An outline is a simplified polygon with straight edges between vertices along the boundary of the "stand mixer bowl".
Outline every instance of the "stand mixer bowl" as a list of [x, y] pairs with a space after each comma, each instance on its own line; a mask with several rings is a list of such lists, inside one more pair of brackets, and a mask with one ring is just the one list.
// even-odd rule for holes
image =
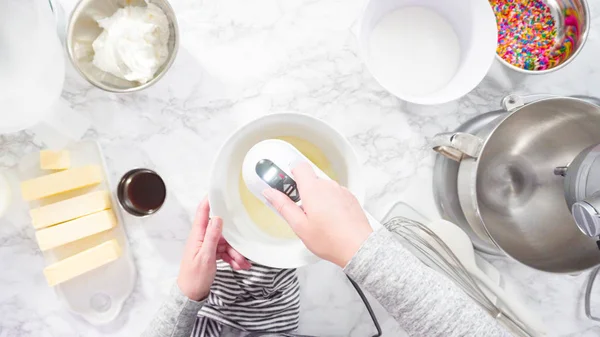
[[579, 272], [600, 264], [600, 252], [594, 238], [585, 235], [578, 228], [565, 201], [563, 178], [554, 174], [555, 167], [568, 165], [584, 149], [591, 145], [600, 143], [600, 107], [583, 99], [558, 97], [538, 100], [532, 103], [517, 107], [492, 130], [486, 140], [474, 135], [461, 133], [441, 134], [434, 147], [439, 152], [460, 162], [458, 178], [458, 191], [461, 206], [469, 223], [479, 236], [494, 243], [508, 255], [522, 263], [539, 270], [558, 273], [570, 273]]

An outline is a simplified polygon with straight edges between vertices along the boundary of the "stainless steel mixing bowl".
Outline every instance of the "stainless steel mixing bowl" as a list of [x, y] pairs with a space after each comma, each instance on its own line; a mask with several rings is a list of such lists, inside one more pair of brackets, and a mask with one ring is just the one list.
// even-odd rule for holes
[[149, 2], [159, 7], [165, 14], [169, 22], [170, 35], [168, 45], [169, 56], [166, 62], [156, 72], [154, 78], [143, 84], [122, 79], [99, 69], [92, 64], [94, 53], [91, 43], [104, 31], [98, 25], [97, 20], [113, 15], [118, 9], [127, 6], [146, 6], [146, 2], [142, 0], [80, 0], [73, 11], [69, 21], [66, 40], [68, 53], [71, 61], [80, 74], [95, 86], [107, 91], [122, 93], [141, 90], [154, 84], [165, 74], [175, 60], [179, 44], [179, 31], [174, 11], [167, 0], [149, 0]]
[[510, 256], [531, 267], [548, 272], [569, 273], [581, 271], [600, 264], [600, 251], [595, 240], [581, 233], [574, 222], [564, 197], [563, 178], [554, 174], [556, 166], [567, 166], [584, 149], [593, 144], [600, 143], [600, 107], [585, 100], [574, 98], [548, 98], [525, 105], [514, 104], [510, 114], [494, 127], [487, 138], [481, 139], [479, 135], [461, 133], [441, 134], [436, 137], [434, 147], [440, 152], [460, 162], [457, 187], [461, 206], [469, 223], [478, 235], [494, 243]]
[[565, 23], [565, 15], [566, 11], [571, 11], [576, 18], [578, 30], [575, 36], [575, 43], [569, 55], [557, 65], [551, 68], [544, 70], [528, 70], [514, 66], [503, 59], [498, 55], [495, 56], [502, 64], [515, 71], [526, 74], [544, 74], [558, 70], [570, 63], [579, 53], [583, 47], [587, 39], [590, 26], [590, 11], [586, 0], [544, 0], [550, 9], [556, 24], [557, 30], [555, 41], [555, 46], [561, 45], [565, 39], [567, 26]]

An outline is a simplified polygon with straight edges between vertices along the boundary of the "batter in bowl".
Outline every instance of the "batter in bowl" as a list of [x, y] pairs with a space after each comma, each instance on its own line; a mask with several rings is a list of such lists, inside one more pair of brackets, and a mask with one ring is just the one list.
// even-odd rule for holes
[[[240, 172], [238, 187], [241, 199], [246, 211], [253, 222], [264, 232], [271, 236], [279, 238], [288, 239], [296, 238], [295, 234], [286, 222], [278, 215], [249, 191]], [[323, 152], [315, 145], [301, 138], [284, 136], [285, 137], [276, 137], [291, 144], [295, 147], [333, 180], [337, 180], [337, 176], [333, 169], [331, 164]]]

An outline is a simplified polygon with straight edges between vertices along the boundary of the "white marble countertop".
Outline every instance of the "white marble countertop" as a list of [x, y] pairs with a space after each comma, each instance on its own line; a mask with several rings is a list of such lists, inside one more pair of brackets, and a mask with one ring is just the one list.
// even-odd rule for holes
[[[395, 201], [404, 200], [432, 216], [437, 213], [433, 202], [431, 176], [434, 154], [426, 144], [435, 133], [452, 129], [476, 114], [498, 109], [501, 98], [508, 93], [542, 93], [600, 95], [600, 39], [600, 5], [592, 2], [592, 27], [586, 47], [572, 64], [558, 72], [543, 76], [526, 77], [506, 71], [496, 63], [487, 78], [471, 93], [458, 101], [435, 107], [417, 106], [400, 101], [383, 90], [368, 73], [358, 56], [351, 28], [362, 6], [362, 0], [172, 0], [181, 30], [181, 46], [173, 67], [157, 85], [139, 93], [120, 95], [104, 92], [91, 86], [68, 65], [63, 97], [75, 111], [90, 119], [93, 125], [83, 138], [97, 140], [103, 148], [114, 180], [133, 166], [146, 166], [158, 170], [168, 183], [169, 197], [164, 209], [155, 216], [143, 220], [126, 217], [126, 226], [138, 271], [136, 287], [119, 317], [108, 326], [94, 327], [65, 310], [45, 282], [42, 272], [44, 262], [35, 242], [33, 227], [27, 222], [0, 222], [0, 337], [75, 336], [136, 336], [145, 328], [175, 277], [194, 208], [207, 191], [209, 167], [220, 145], [235, 128], [261, 115], [289, 111], [317, 116], [340, 130], [357, 150], [363, 165], [368, 194], [366, 208], [376, 216], [382, 216]], [[537, 272], [504, 258], [493, 258], [491, 262], [516, 284], [527, 305], [541, 316], [551, 336], [600, 336], [600, 326], [586, 319], [583, 310], [583, 298], [586, 276], [551, 275]], [[302, 294], [301, 332], [326, 336], [369, 336], [374, 331], [365, 308], [339, 269], [327, 263], [320, 263], [301, 270]], [[13, 167], [23, 155], [42, 148], [29, 131], [0, 136], [0, 167]], [[398, 325], [379, 306], [376, 310], [387, 337], [400, 335]]]

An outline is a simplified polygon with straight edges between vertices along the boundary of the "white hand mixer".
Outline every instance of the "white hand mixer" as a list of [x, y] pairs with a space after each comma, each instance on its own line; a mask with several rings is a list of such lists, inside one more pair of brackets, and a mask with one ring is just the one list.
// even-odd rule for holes
[[[300, 163], [305, 162], [311, 165], [316, 175], [321, 179], [332, 180], [324, 172], [292, 145], [284, 141], [275, 139], [268, 139], [260, 142], [256, 144], [249, 150], [244, 159], [242, 167], [242, 173], [243, 179], [250, 191], [260, 200], [271, 208], [274, 212], [278, 213], [263, 196], [263, 192], [267, 189], [272, 188], [276, 189], [285, 194], [299, 206], [302, 206], [302, 201], [299, 194], [296, 182], [293, 178], [292, 169]], [[371, 226], [374, 230], [382, 226], [375, 218], [365, 211], [368, 220]]]

